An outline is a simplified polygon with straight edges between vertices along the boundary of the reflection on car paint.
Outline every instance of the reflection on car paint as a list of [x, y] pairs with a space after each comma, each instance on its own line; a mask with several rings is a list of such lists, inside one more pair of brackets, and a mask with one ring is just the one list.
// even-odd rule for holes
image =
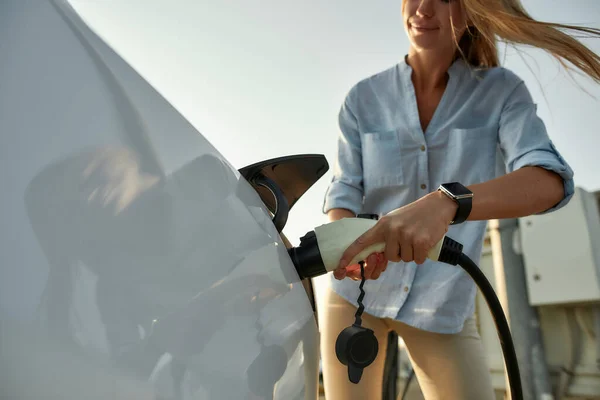
[[[0, 159], [12, 168], [0, 168], [0, 181], [7, 195], [0, 208], [3, 238], [0, 265], [14, 268], [7, 273], [11, 283], [21, 267], [38, 275], [29, 280], [44, 281], [42, 298], [33, 318], [22, 315], [24, 301], [33, 302], [35, 285], [10, 292], [11, 302], [3, 304], [0, 327], [0, 397], [62, 399], [176, 399], [255, 399], [260, 398], [315, 399], [318, 375], [318, 334], [311, 306], [282, 241], [257, 193], [215, 148], [88, 27], [66, 1], [30, 2], [9, 0], [0, 4], [0, 24], [16, 34], [0, 37], [6, 55], [1, 82], [0, 130], [11, 133], [11, 146], [0, 146]], [[44, 63], [30, 61], [53, 53]], [[27, 115], [18, 105], [27, 98]]]

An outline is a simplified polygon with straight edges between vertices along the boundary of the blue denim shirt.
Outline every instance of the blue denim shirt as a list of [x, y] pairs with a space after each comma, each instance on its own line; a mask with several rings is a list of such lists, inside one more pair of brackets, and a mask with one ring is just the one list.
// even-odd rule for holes
[[[466, 186], [490, 180], [498, 176], [497, 162], [502, 160], [506, 173], [527, 166], [538, 166], [557, 172], [564, 179], [564, 199], [545, 213], [558, 209], [569, 201], [574, 192], [573, 171], [561, 156], [549, 138], [544, 124], [536, 113], [536, 107], [524, 82], [512, 72], [502, 67], [476, 71], [461, 60], [454, 62], [448, 71], [449, 79], [446, 90], [425, 132], [421, 128], [414, 89], [411, 79], [412, 68], [404, 60], [393, 67], [359, 82], [349, 91], [339, 114], [340, 135], [332, 181], [325, 195], [323, 212], [336, 208], [344, 208], [356, 213], [373, 213], [382, 215], [416, 200], [445, 182], [458, 181]], [[376, 316], [392, 318], [421, 329], [441, 333], [456, 333], [462, 329], [465, 319], [474, 313], [476, 287], [471, 279], [461, 268], [427, 260], [424, 264], [391, 262], [379, 279], [366, 282], [365, 312]], [[448, 236], [462, 243], [466, 254], [479, 264], [487, 221], [468, 221], [449, 228]], [[332, 289], [354, 305], [359, 294], [358, 283], [349, 279], [338, 281], [332, 278]]]

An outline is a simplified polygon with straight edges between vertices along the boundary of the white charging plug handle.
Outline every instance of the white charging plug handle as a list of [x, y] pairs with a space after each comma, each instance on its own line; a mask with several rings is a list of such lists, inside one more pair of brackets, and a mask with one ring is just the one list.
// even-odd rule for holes
[[[322, 260], [327, 271], [330, 272], [338, 268], [340, 259], [345, 250], [360, 236], [377, 224], [376, 220], [361, 218], [344, 218], [318, 227], [314, 229]], [[364, 249], [347, 264], [353, 265], [367, 258], [370, 254], [383, 252], [385, 248], [385, 243], [376, 243]], [[443, 237], [428, 253], [428, 258], [437, 262], [443, 242]]]

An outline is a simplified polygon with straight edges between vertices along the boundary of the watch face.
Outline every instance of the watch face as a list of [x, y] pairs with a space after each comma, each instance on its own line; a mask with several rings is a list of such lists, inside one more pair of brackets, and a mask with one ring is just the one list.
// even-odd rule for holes
[[456, 196], [458, 196], [469, 195], [473, 193], [461, 184], [457, 182], [454, 182], [450, 183], [446, 183], [442, 185], [451, 193]]

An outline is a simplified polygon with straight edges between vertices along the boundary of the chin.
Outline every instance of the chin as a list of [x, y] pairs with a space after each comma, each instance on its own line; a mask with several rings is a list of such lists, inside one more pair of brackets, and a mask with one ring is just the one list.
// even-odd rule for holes
[[418, 51], [426, 51], [443, 50], [443, 46], [440, 46], [440, 45], [439, 41], [435, 40], [413, 40], [415, 39], [411, 40], [411, 44], [414, 49]]
[[438, 35], [425, 34], [421, 35], [412, 35], [409, 37], [411, 45], [415, 50], [420, 51], [432, 51], [447, 52], [449, 48], [453, 47], [453, 42], [451, 41], [444, 40]]

